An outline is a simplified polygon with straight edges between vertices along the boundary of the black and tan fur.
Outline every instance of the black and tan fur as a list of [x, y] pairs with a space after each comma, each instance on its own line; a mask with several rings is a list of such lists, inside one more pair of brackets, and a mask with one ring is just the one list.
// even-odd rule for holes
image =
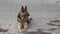
[[30, 15], [29, 14], [27, 10], [27, 6], [25, 6], [25, 10], [23, 6], [22, 5], [21, 10], [18, 14], [17, 19], [18, 17], [17, 21], [18, 19], [18, 28], [19, 32], [23, 32], [27, 30], [25, 29], [27, 29], [29, 24], [31, 21]]

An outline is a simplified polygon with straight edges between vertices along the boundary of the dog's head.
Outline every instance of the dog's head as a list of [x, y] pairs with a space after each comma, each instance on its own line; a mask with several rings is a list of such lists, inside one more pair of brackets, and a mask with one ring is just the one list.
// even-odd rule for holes
[[21, 11], [22, 13], [27, 12], [27, 6], [25, 6], [25, 9], [22, 5], [21, 7]]
[[29, 14], [27, 10], [27, 6], [25, 6], [25, 9], [22, 5], [20, 15], [22, 15], [24, 17], [25, 16], [29, 16]]

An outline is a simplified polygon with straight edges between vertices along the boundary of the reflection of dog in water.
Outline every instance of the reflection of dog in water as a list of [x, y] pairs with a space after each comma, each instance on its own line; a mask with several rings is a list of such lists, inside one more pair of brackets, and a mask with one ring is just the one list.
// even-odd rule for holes
[[24, 10], [24, 7], [22, 5], [21, 10], [18, 14], [17, 19], [18, 17], [17, 21], [18, 19], [18, 28], [19, 32], [23, 32], [27, 30], [26, 29], [28, 28], [28, 26], [30, 23], [32, 19], [30, 16], [30, 15], [27, 10], [27, 6], [26, 5]]

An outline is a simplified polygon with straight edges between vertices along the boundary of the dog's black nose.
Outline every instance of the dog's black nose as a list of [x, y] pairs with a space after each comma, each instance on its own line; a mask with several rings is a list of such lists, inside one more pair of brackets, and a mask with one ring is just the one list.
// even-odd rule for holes
[[30, 20], [33, 20], [31, 17]]

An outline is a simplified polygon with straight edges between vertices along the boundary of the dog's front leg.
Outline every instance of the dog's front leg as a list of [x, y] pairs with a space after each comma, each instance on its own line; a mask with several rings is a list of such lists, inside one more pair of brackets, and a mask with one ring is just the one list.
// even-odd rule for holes
[[20, 21], [19, 23], [18, 21], [18, 31], [21, 32], [22, 32], [21, 25]]

